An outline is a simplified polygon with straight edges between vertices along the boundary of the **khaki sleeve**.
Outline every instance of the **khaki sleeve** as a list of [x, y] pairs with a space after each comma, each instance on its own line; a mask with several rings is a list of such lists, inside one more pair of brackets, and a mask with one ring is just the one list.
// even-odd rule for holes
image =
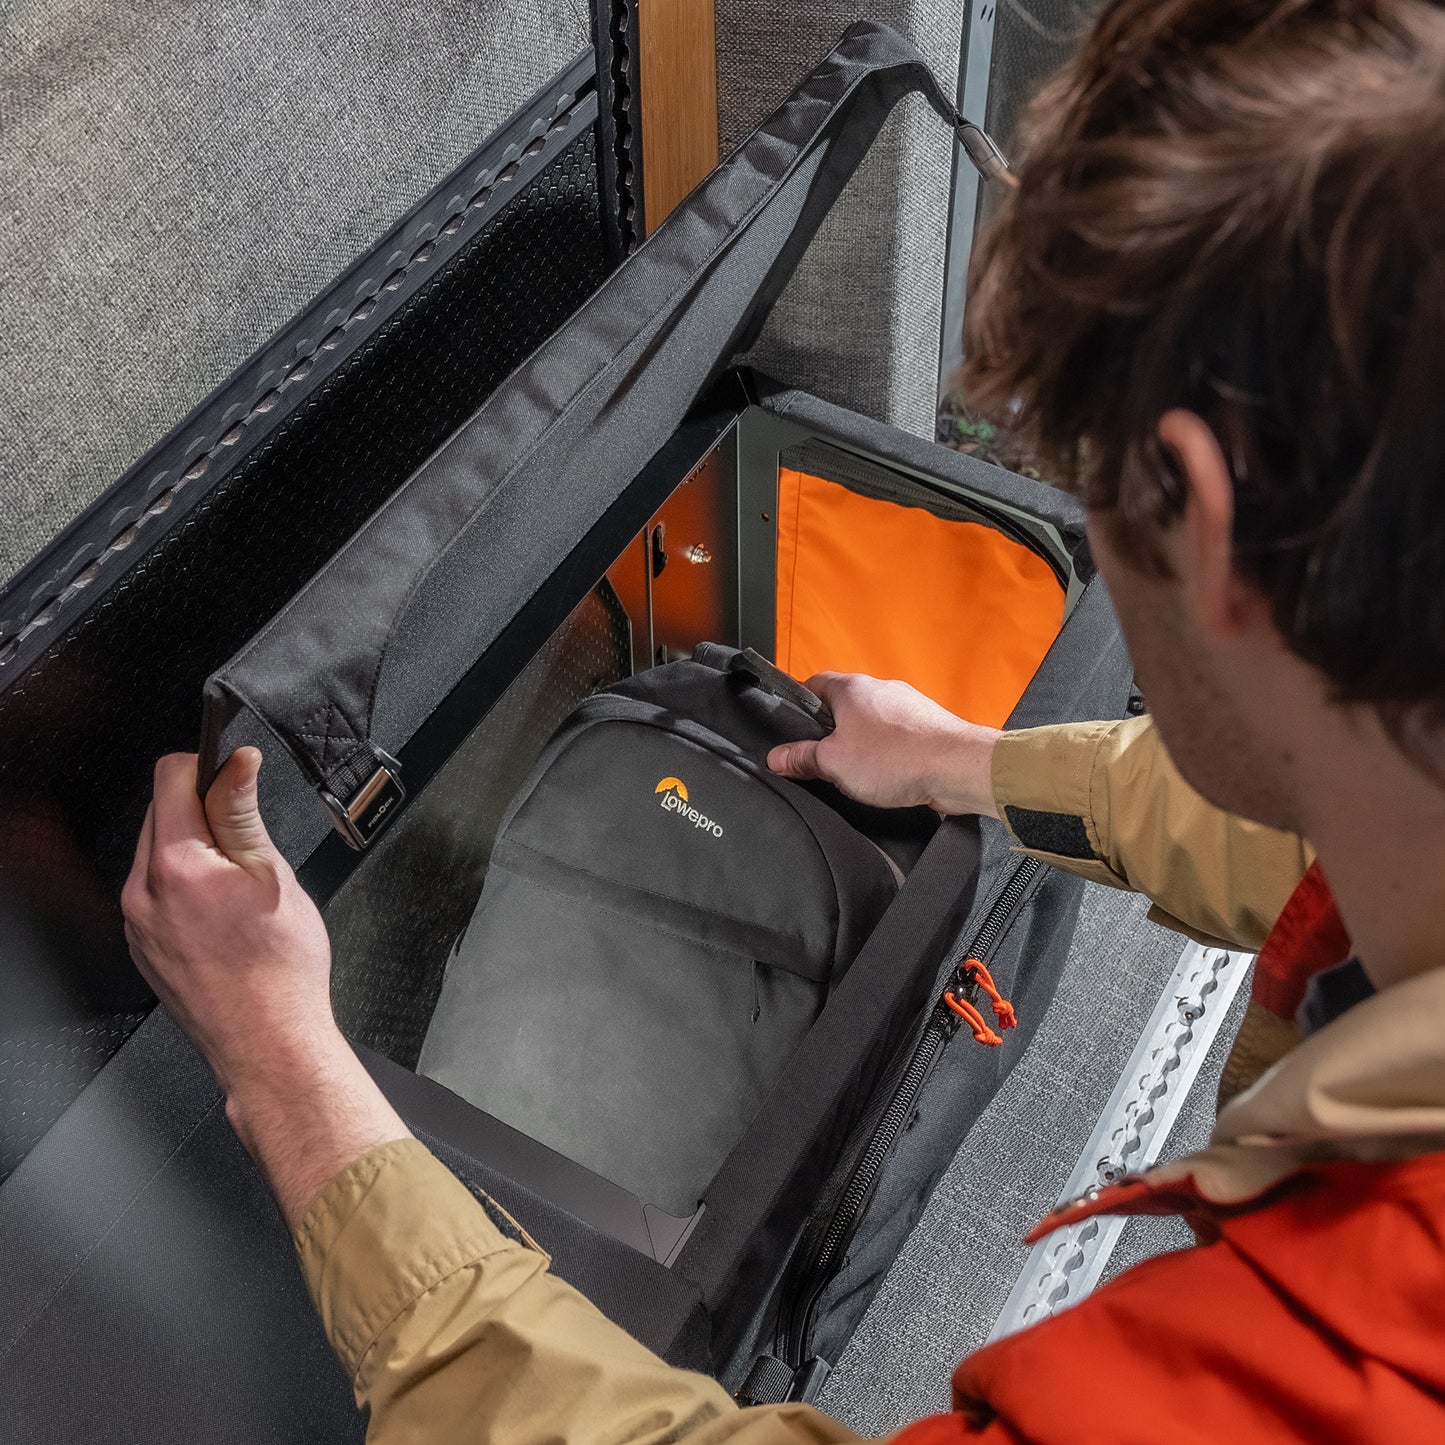
[[548, 1257], [495, 1205], [484, 1206], [417, 1140], [386, 1143], [356, 1161], [326, 1187], [296, 1230], [295, 1243], [305, 1280], [333, 1347], [353, 1381], [357, 1403], [370, 1409], [368, 1445], [444, 1445], [487, 1441], [491, 1445], [603, 1445], [672, 1445], [827, 1445], [858, 1440], [856, 1435], [811, 1407], [795, 1404], [741, 1409], [713, 1379], [668, 1366], [548, 1271]]
[[1207, 802], [1185, 782], [1169, 758], [1149, 717], [1120, 722], [1071, 724], [1005, 733], [995, 749], [992, 782], [1000, 815], [1022, 850], [1092, 880], [1141, 892], [1153, 901], [1156, 920], [1192, 937], [1257, 951], [1314, 856], [1302, 839], [1231, 815]]

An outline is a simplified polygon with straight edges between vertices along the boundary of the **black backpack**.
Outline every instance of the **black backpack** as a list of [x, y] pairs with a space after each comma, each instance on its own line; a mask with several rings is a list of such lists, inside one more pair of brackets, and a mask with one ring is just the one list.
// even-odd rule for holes
[[583, 701], [550, 742], [502, 821], [479, 903], [452, 956], [418, 1069], [493, 1115], [675, 1216], [688, 1216], [901, 886], [901, 865], [812, 790], [771, 773], [765, 756], [776, 743], [825, 735], [821, 702], [756, 654], [704, 643], [690, 659], [655, 668]]

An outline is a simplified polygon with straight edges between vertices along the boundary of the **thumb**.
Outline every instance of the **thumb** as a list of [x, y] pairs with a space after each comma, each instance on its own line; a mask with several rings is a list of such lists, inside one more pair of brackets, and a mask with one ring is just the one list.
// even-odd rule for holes
[[263, 756], [255, 747], [243, 747], [234, 752], [218, 772], [204, 799], [206, 816], [216, 847], [232, 861], [242, 865], [253, 859], [270, 859], [274, 849], [258, 809], [257, 780]]
[[817, 756], [819, 740], [803, 740], [777, 746], [770, 751], [767, 758], [768, 768], [782, 776], [799, 780], [815, 779], [822, 777]]

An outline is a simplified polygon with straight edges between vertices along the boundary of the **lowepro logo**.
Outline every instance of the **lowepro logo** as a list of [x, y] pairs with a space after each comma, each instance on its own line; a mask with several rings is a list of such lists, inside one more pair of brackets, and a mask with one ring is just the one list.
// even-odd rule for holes
[[688, 788], [682, 780], [676, 777], [668, 776], [659, 781], [654, 791], [656, 795], [660, 795], [660, 804], [663, 809], [691, 822], [695, 828], [701, 829], [720, 839], [724, 831], [722, 825], [715, 822], [690, 805]]

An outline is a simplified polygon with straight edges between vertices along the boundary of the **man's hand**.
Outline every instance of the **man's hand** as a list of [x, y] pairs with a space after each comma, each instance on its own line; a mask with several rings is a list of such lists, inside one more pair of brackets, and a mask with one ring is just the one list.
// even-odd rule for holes
[[157, 762], [154, 792], [122, 898], [132, 958], [206, 1059], [226, 1096], [228, 1117], [269, 1178], [287, 1220], [294, 1225], [325, 1182], [370, 1148], [408, 1132], [363, 1068], [336, 1026], [329, 995], [330, 948], [323, 920], [267, 834], [256, 805], [260, 752], [244, 747], [227, 760], [203, 802], [197, 797], [195, 755], [170, 755]]
[[805, 684], [826, 702], [837, 723], [834, 732], [820, 740], [784, 744], [771, 750], [767, 764], [780, 775], [800, 780], [823, 779], [858, 801], [880, 807], [929, 806], [944, 814], [974, 813], [997, 817], [991, 783], [992, 756], [998, 730], [969, 723], [953, 715], [905, 683], [852, 674], [819, 673]]
[[234, 754], [220, 772], [203, 805], [196, 792], [196, 759], [180, 753], [162, 758], [155, 768], [155, 788], [122, 900], [132, 955], [151, 986], [196, 1043], [228, 1095], [245, 1088], [263, 1060], [257, 1059], [257, 1041], [264, 1039], [268, 1049], [288, 1056], [311, 1051], [336, 1032], [329, 999], [330, 947], [318, 911], [270, 840], [257, 811], [256, 783], [261, 757], [249, 747]]

